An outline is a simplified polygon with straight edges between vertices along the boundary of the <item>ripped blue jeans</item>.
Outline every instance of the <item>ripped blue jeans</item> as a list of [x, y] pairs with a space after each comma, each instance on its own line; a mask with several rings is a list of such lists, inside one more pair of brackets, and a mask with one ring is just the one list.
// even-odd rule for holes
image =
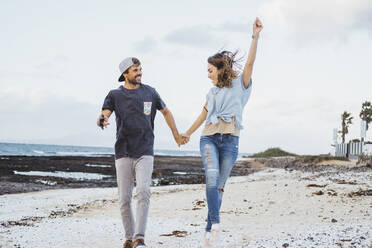
[[219, 211], [221, 206], [224, 186], [230, 174], [238, 155], [238, 151], [239, 137], [228, 134], [216, 134], [209, 136], [201, 136], [200, 141], [200, 151], [205, 171], [206, 185], [206, 193], [208, 208], [208, 214], [206, 231], [209, 232], [213, 223], [220, 223]]

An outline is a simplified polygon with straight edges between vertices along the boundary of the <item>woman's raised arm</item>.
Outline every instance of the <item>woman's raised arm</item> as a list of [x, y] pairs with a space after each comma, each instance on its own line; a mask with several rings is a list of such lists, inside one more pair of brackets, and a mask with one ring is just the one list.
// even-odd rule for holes
[[257, 17], [253, 25], [253, 31], [252, 40], [247, 60], [243, 70], [242, 77], [244, 84], [245, 88], [248, 88], [251, 78], [253, 69], [253, 65], [255, 60], [259, 35], [259, 34], [263, 28], [263, 26], [261, 22]]

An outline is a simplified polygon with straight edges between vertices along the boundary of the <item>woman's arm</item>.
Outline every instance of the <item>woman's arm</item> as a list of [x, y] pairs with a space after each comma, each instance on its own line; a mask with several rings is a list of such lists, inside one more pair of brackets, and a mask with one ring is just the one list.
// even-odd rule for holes
[[253, 69], [253, 65], [255, 60], [259, 35], [259, 34], [263, 28], [261, 21], [257, 18], [256, 19], [253, 25], [253, 33], [252, 40], [247, 60], [243, 70], [242, 77], [245, 89], [246, 88], [248, 88], [251, 78]]
[[201, 113], [194, 122], [191, 126], [186, 132], [185, 134], [182, 134], [182, 137], [188, 140], [185, 142], [187, 142], [192, 134], [193, 133], [198, 129], [205, 120], [207, 115], [207, 108], [208, 102], [206, 102]]

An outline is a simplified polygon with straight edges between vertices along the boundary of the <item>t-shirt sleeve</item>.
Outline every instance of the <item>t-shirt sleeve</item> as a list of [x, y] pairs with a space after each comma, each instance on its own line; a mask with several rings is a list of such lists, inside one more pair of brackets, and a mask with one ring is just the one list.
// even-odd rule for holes
[[210, 112], [211, 110], [211, 106], [212, 102], [213, 102], [211, 98], [212, 98], [212, 89], [210, 89], [206, 96], [207, 107], [207, 111]]
[[154, 90], [155, 105], [157, 110], [161, 110], [165, 108], [166, 106], [166, 104], [165, 104], [156, 90]]
[[249, 83], [248, 88], [245, 88], [243, 80], [241, 75], [236, 79], [238, 80], [241, 87], [242, 93], [242, 100], [243, 106], [246, 104], [250, 97], [252, 89], [252, 78], [251, 78]]
[[115, 110], [114, 105], [115, 107], [114, 100], [113, 96], [111, 92], [111, 90], [106, 97], [103, 104], [102, 109], [102, 110], [107, 109], [109, 109], [112, 113]]

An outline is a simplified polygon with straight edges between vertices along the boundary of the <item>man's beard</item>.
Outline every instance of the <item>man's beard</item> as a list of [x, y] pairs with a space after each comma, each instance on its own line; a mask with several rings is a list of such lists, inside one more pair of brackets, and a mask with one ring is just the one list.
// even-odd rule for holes
[[138, 82], [137, 83], [136, 78], [133, 80], [128, 81], [130, 84], [135, 85], [140, 85], [141, 83], [142, 82]]

